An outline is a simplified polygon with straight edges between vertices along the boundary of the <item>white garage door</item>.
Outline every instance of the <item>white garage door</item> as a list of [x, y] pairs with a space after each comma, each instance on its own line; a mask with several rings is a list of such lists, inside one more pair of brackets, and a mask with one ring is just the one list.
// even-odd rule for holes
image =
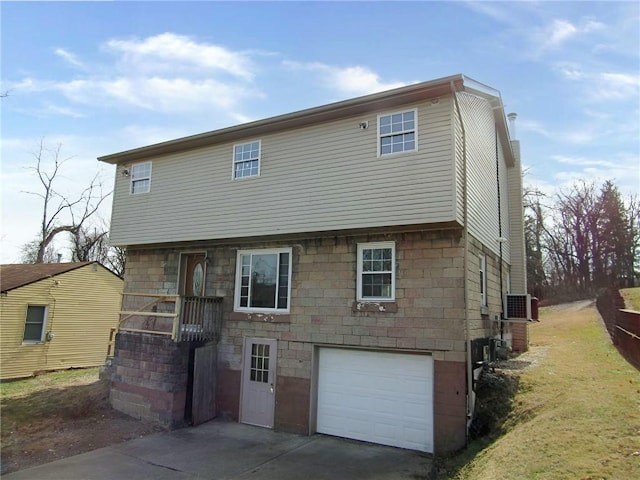
[[317, 414], [317, 432], [387, 445], [429, 452], [433, 452], [433, 364], [431, 356], [326, 348], [321, 348], [319, 354], [318, 401]]

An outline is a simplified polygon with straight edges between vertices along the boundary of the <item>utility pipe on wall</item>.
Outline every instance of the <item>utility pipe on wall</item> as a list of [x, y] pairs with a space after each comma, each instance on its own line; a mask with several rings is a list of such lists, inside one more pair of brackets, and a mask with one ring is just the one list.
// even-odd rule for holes
[[469, 245], [468, 222], [468, 189], [467, 166], [466, 132], [454, 83], [451, 81], [451, 88], [453, 95], [456, 110], [460, 123], [462, 135], [463, 187], [463, 227], [464, 249], [463, 267], [464, 269], [464, 292], [465, 314], [466, 367], [467, 385], [467, 430], [467, 437], [472, 416], [471, 395], [473, 386], [473, 371], [471, 349], [470, 315], [468, 275], [469, 265]]

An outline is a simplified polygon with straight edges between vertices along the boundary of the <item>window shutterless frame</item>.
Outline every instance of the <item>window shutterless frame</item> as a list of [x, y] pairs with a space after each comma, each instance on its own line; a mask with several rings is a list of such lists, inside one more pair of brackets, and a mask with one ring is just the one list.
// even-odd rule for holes
[[32, 343], [40, 343], [44, 341], [44, 335], [48, 313], [48, 307], [45, 305], [28, 305], [27, 307], [23, 337], [23, 343], [27, 344]]
[[261, 152], [261, 140], [254, 141], [240, 144], [235, 144], [233, 147], [232, 170], [232, 179], [236, 180], [239, 179], [255, 177], [260, 176]]
[[137, 194], [141, 194], [150, 192], [151, 175], [152, 167], [152, 162], [148, 161], [148, 162], [137, 163], [132, 165], [130, 171], [130, 194], [134, 195]]
[[282, 248], [280, 249], [242, 250], [237, 252], [236, 277], [234, 296], [234, 311], [243, 312], [290, 313], [291, 293], [292, 248]]
[[481, 306], [488, 306], [487, 295], [487, 287], [486, 264], [486, 255], [479, 255], [479, 281], [481, 300]]
[[378, 157], [383, 156], [399, 154], [409, 152], [414, 152], [418, 150], [418, 110], [415, 108], [397, 112], [381, 114], [377, 116], [377, 151]]
[[395, 288], [396, 266], [395, 242], [375, 242], [371, 243], [359, 243], [357, 247], [357, 301], [368, 302], [374, 302], [395, 301]]

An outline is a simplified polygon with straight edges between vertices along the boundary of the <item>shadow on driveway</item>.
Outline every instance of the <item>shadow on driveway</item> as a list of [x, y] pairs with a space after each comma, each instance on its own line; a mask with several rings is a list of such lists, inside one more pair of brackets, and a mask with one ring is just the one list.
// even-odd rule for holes
[[319, 435], [308, 437], [283, 433], [222, 420], [215, 420], [199, 426], [149, 436], [2, 476], [6, 480], [74, 480], [151, 479], [155, 480], [262, 479], [294, 480], [329, 479], [365, 479], [386, 480], [395, 479], [426, 480], [431, 478], [432, 456], [423, 453]]

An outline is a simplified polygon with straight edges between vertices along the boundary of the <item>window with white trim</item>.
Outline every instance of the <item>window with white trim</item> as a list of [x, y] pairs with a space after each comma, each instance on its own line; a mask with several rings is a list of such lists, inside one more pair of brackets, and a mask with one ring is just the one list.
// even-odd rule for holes
[[260, 158], [261, 142], [258, 141], [251, 142], [242, 144], [234, 145], [233, 166], [233, 178], [235, 179], [255, 176], [259, 176], [260, 170]]
[[147, 193], [150, 191], [150, 187], [152, 163], [150, 162], [145, 162], [132, 165], [130, 172], [131, 178], [130, 194], [136, 194]]
[[44, 329], [46, 323], [47, 313], [47, 307], [42, 305], [28, 305], [27, 310], [23, 338], [23, 342], [28, 343], [41, 342], [43, 341]]
[[481, 300], [481, 306], [488, 306], [487, 297], [487, 288], [486, 265], [486, 255], [479, 255], [479, 280]]
[[236, 311], [280, 312], [285, 313], [289, 312], [290, 305], [291, 277], [292, 268], [291, 264], [292, 252], [291, 248], [283, 249], [261, 250], [244, 250], [238, 252], [237, 261], [236, 283], [234, 305]]
[[376, 243], [368, 243], [358, 244], [357, 251], [357, 300], [366, 302], [369, 301], [395, 301], [395, 242], [378, 242]]
[[417, 150], [417, 109], [407, 111], [378, 116], [378, 148], [380, 156]]

